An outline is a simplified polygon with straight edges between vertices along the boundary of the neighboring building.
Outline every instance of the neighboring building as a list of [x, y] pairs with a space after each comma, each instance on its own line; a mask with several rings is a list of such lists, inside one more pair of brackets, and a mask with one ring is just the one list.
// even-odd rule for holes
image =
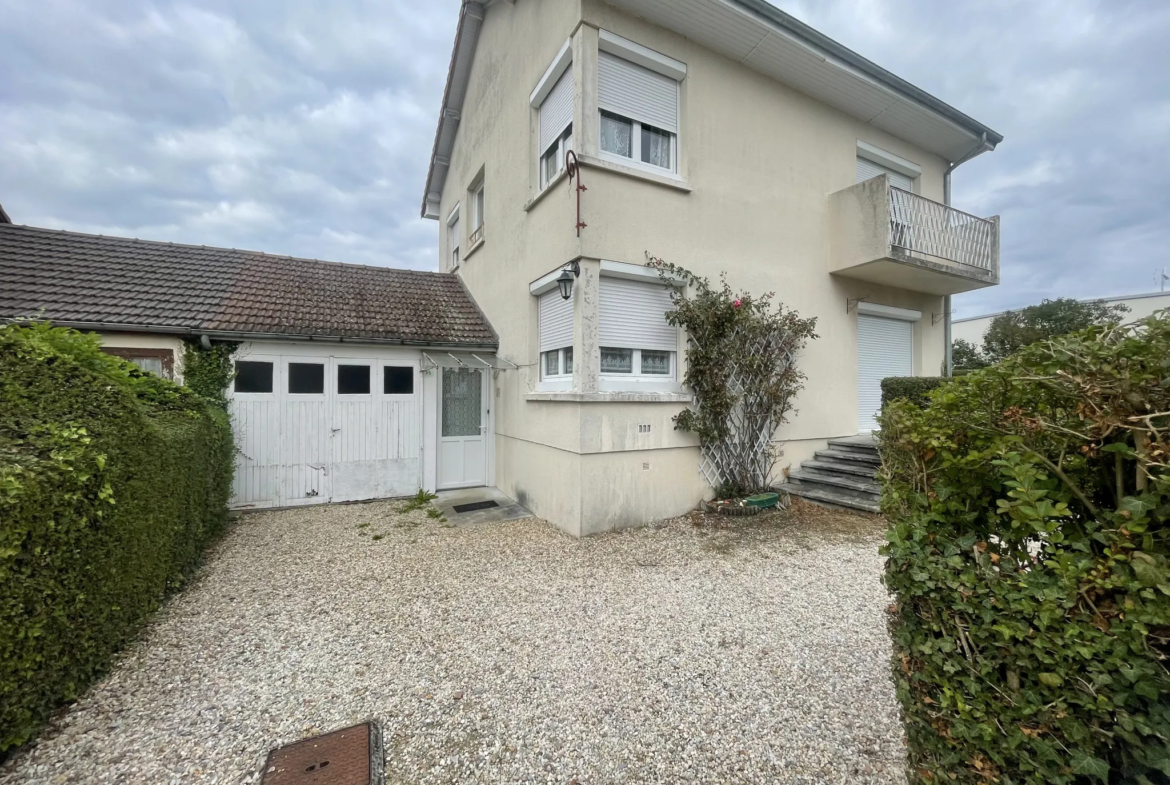
[[[1132, 321], [1150, 316], [1156, 311], [1170, 308], [1170, 292], [1156, 292], [1152, 293], [1102, 298], [1084, 298], [1082, 302], [1100, 301], [1112, 305], [1122, 304], [1128, 307], [1129, 311], [1124, 317], [1124, 321]], [[955, 320], [952, 325], [952, 340], [964, 340], [979, 348], [982, 344], [983, 336], [994, 318], [1010, 311], [995, 313]]]
[[[691, 400], [682, 386], [686, 338], [665, 322], [666, 288], [643, 266], [647, 253], [752, 292], [774, 291], [785, 304], [818, 320], [818, 337], [799, 361], [809, 380], [789, 424], [776, 434], [792, 467], [813, 456], [830, 439], [873, 429], [881, 377], [936, 373], [944, 357], [946, 296], [999, 283], [999, 223], [944, 207], [944, 179], [952, 166], [997, 146], [1002, 136], [760, 0], [546, 0], [538, 2], [463, 2], [421, 212], [440, 222], [439, 269], [459, 275], [500, 336], [500, 355], [521, 368], [483, 380], [485, 407], [494, 402], [495, 474], [499, 488], [571, 533], [582, 535], [685, 513], [711, 491], [700, 473], [696, 439], [674, 429], [672, 418]], [[580, 271], [568, 301], [561, 298], [555, 280], [574, 263]], [[566, 179], [565, 153], [574, 150], [586, 191]]]
[[[238, 449], [233, 507], [266, 507], [402, 496], [436, 486], [436, 476], [458, 477], [467, 484], [492, 484], [492, 427], [480, 428], [480, 401], [478, 368], [494, 367], [497, 338], [456, 275], [331, 263], [226, 249], [96, 236], [0, 223], [0, 322], [34, 316], [101, 335], [105, 349], [160, 375], [180, 379], [185, 341], [241, 341], [235, 356], [237, 376], [228, 394]], [[452, 366], [443, 402], [439, 401], [437, 368]]]

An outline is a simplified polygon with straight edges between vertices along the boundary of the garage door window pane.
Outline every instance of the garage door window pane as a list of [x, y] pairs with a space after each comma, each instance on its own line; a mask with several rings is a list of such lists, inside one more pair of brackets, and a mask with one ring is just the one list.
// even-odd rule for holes
[[292, 394], [322, 394], [324, 390], [324, 365], [316, 363], [289, 363], [289, 369], [288, 392]]
[[408, 395], [413, 394], [414, 371], [412, 367], [394, 366], [384, 366], [384, 394], [395, 394]]
[[234, 391], [238, 393], [273, 393], [273, 363], [256, 361], [236, 361], [236, 374], [234, 384]]
[[371, 390], [370, 379], [370, 365], [338, 365], [337, 393], [343, 395], [369, 394]]

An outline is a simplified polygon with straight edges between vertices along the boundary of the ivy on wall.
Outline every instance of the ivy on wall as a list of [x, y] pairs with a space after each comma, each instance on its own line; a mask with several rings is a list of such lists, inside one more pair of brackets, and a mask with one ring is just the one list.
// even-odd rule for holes
[[232, 358], [239, 346], [239, 342], [223, 341], [213, 341], [209, 349], [204, 349], [198, 340], [187, 340], [185, 344], [183, 360], [183, 379], [186, 387], [221, 409], [227, 409], [226, 392], [234, 377], [234, 366]]

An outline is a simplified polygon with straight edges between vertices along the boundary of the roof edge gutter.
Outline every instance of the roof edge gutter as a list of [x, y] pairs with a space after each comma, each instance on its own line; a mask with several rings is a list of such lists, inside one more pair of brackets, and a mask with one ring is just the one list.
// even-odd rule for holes
[[460, 119], [475, 50], [485, 13], [485, 3], [469, 0], [463, 0], [460, 10], [459, 20], [436, 130], [421, 207], [421, 217], [438, 220], [439, 216], [439, 204]]

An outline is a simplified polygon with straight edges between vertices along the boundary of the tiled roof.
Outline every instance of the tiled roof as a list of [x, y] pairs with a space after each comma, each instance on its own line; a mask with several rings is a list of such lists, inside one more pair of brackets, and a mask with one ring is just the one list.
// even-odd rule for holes
[[0, 223], [0, 319], [37, 316], [63, 323], [163, 329], [172, 331], [329, 337], [415, 343], [492, 346], [499, 343], [492, 329], [456, 275], [325, 262], [255, 252], [90, 235]]

